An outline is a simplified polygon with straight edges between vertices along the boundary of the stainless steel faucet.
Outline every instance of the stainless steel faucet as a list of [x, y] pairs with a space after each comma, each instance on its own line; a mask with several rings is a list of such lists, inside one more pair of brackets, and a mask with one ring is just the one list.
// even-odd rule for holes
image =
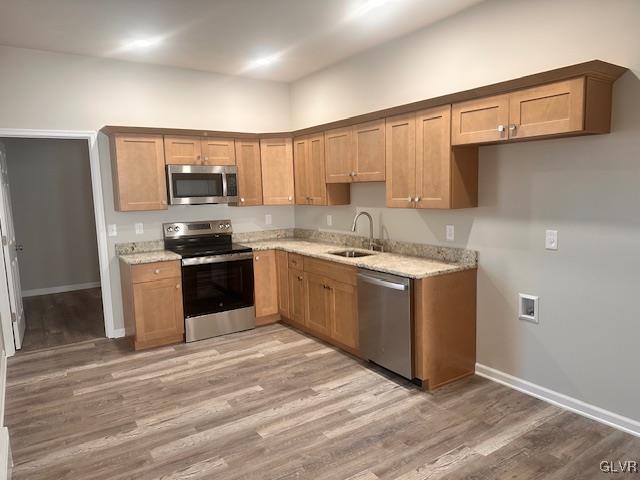
[[360, 211], [355, 217], [353, 221], [352, 228], [352, 232], [356, 231], [357, 222], [361, 215], [366, 216], [369, 220], [370, 233], [369, 238], [369, 250], [376, 251], [382, 251], [383, 247], [381, 243], [374, 239], [373, 234], [373, 221], [372, 217], [369, 213], [365, 211]]

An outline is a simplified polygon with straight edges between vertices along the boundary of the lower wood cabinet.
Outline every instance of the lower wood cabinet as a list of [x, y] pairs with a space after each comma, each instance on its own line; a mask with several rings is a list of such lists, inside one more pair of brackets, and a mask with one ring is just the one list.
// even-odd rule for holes
[[349, 347], [355, 350], [359, 348], [358, 312], [357, 301], [357, 290], [355, 286], [333, 280], [329, 280], [329, 298], [330, 316], [331, 320], [330, 325], [330, 337], [341, 344]]
[[184, 319], [182, 298], [181, 269], [179, 261], [161, 262], [137, 265], [130, 265], [121, 261], [120, 266], [125, 325], [126, 335], [132, 337], [134, 348], [137, 350], [180, 342], [184, 340]]
[[278, 318], [278, 300], [276, 255], [274, 250], [266, 251], [255, 251], [253, 257], [255, 302], [256, 324], [261, 325], [277, 322]]
[[284, 318], [298, 328], [304, 328], [305, 322], [305, 296], [304, 273], [301, 269], [293, 268], [290, 266], [288, 271], [289, 287], [289, 316]]
[[277, 286], [278, 294], [278, 312], [281, 317], [288, 318], [289, 316], [289, 287], [288, 264], [288, 253], [283, 251], [278, 250], [275, 252], [276, 258]]
[[305, 326], [313, 333], [323, 336], [330, 336], [331, 328], [331, 311], [330, 286], [324, 277], [311, 273], [306, 272], [304, 277], [305, 313]]

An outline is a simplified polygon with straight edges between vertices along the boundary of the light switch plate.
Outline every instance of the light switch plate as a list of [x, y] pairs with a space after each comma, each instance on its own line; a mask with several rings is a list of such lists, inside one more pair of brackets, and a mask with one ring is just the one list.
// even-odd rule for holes
[[328, 215], [327, 214], [326, 219], [327, 226], [332, 226], [332, 215]]
[[108, 224], [108, 235], [109, 237], [113, 237], [117, 236], [117, 225], [115, 224]]
[[135, 233], [139, 235], [144, 233], [144, 230], [143, 223], [135, 223]]
[[558, 250], [558, 231], [556, 230], [546, 230], [545, 235], [545, 248], [548, 250]]
[[265, 224], [267, 225], [271, 225], [272, 223], [272, 215], [270, 214], [265, 214]]
[[454, 241], [455, 239], [455, 230], [454, 225], [446, 225], [446, 240], [449, 241]]

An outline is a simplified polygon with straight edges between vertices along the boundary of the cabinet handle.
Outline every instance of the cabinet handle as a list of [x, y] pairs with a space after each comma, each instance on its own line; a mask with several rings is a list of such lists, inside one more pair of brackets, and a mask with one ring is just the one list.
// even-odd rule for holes
[[421, 197], [417, 196], [414, 198], [414, 202], [416, 202], [416, 203], [420, 201]]
[[297, 276], [297, 279], [300, 281], [304, 280], [303, 279], [303, 277], [301, 276]]
[[159, 273], [160, 275], [160, 269], [155, 269], [154, 272], [154, 274], [158, 275]]
[[517, 126], [518, 125], [512, 124], [509, 127], [509, 131], [514, 135], [516, 134]]
[[505, 126], [503, 125], [498, 125], [497, 127], [497, 131], [501, 133], [505, 131]]
[[291, 203], [292, 199], [292, 196], [289, 196], [288, 198], [288, 202], [289, 200]]

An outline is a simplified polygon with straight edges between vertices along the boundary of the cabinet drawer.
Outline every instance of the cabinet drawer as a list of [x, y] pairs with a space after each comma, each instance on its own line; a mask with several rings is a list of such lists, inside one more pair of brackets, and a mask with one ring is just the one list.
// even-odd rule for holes
[[293, 268], [295, 269], [302, 270], [303, 268], [303, 256], [298, 254], [290, 253], [288, 255], [288, 264], [289, 268]]
[[176, 260], [177, 261], [158, 262], [146, 264], [134, 265], [131, 267], [132, 283], [140, 283], [153, 281], [163, 279], [181, 277], [181, 270], [180, 261]]
[[304, 271], [327, 277], [336, 281], [351, 285], [356, 285], [356, 267], [341, 264], [334, 262], [305, 257], [304, 260]]

